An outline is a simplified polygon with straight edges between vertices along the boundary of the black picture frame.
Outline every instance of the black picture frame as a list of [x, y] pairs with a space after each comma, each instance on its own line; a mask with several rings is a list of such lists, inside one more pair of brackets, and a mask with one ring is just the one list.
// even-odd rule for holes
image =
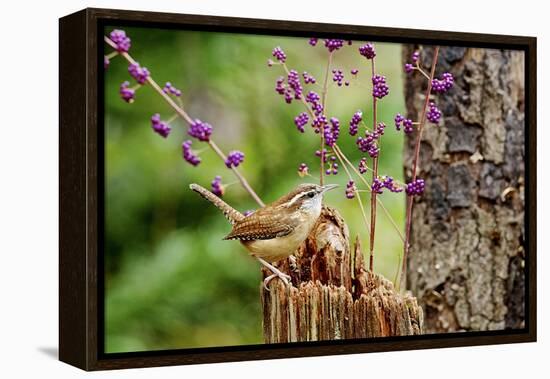
[[[60, 130], [59, 167], [60, 241], [59, 260], [59, 360], [86, 370], [97, 370], [280, 358], [450, 347], [526, 342], [536, 342], [536, 37], [527, 37], [360, 26], [221, 17], [90, 8], [61, 18], [59, 22], [59, 97]], [[511, 330], [380, 338], [376, 339], [311, 342], [306, 343], [276, 344], [106, 354], [103, 350], [103, 260], [101, 252], [103, 241], [103, 68], [103, 36], [101, 32], [106, 24], [161, 27], [166, 28], [310, 37], [311, 36], [407, 43], [454, 45], [473, 47], [515, 49], [525, 51], [526, 119], [526, 191], [525, 196], [526, 264], [525, 329]]]

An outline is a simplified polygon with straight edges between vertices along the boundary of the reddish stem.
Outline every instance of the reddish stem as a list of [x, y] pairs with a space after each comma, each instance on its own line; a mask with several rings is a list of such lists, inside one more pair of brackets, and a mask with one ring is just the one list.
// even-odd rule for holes
[[[413, 162], [412, 181], [415, 181], [417, 177], [417, 173], [422, 135], [426, 119], [427, 110], [429, 102], [429, 97], [431, 92], [433, 79], [435, 75], [435, 70], [439, 52], [439, 45], [434, 48], [433, 60], [427, 87], [425, 95], [425, 99], [418, 130], [415, 146], [415, 152]], [[410, 245], [409, 247], [411, 225], [412, 221], [413, 200], [413, 196], [407, 196], [406, 226], [405, 235], [404, 250], [402, 262], [401, 274], [398, 287], [398, 289], [406, 279], [407, 262]]]

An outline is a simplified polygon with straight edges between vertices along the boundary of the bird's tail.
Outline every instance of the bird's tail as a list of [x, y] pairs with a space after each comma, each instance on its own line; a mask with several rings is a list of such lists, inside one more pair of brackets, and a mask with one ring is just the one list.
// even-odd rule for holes
[[231, 224], [235, 224], [236, 222], [240, 221], [246, 217], [243, 214], [233, 208], [214, 194], [208, 190], [201, 186], [197, 184], [191, 184], [190, 189], [198, 193], [204, 198], [210, 202], [223, 212], [224, 216], [229, 220]]

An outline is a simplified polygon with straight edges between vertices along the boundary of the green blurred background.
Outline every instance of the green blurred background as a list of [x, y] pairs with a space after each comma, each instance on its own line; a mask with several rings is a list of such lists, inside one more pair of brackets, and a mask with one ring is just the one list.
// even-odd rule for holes
[[[233, 174], [205, 144], [194, 140], [193, 149], [206, 149], [201, 153], [202, 163], [194, 168], [181, 159], [181, 142], [187, 138], [187, 126], [179, 119], [172, 123], [172, 132], [166, 140], [151, 131], [150, 116], [158, 112], [165, 121], [175, 113], [149, 85], [139, 89], [134, 104], [126, 104], [118, 95], [119, 83], [130, 79], [124, 58], [114, 57], [105, 75], [106, 219], [105, 251], [105, 352], [120, 352], [263, 343], [259, 289], [261, 279], [259, 265], [237, 241], [221, 241], [231, 228], [219, 211], [188, 189], [193, 181], [208, 187], [214, 176], [221, 175], [225, 184], [236, 182]], [[321, 84], [328, 54], [321, 41], [312, 48], [304, 38], [279, 37], [122, 27], [132, 39], [131, 56], [151, 71], [153, 78], [162, 86], [168, 80], [183, 91], [182, 99], [189, 114], [214, 126], [213, 138], [225, 152], [235, 149], [242, 150], [247, 157], [240, 168], [265, 203], [273, 201], [301, 182], [311, 182], [317, 179], [297, 176], [297, 168], [302, 161], [309, 165], [312, 175], [318, 177], [318, 161], [313, 153], [319, 148], [319, 137], [308, 127], [303, 135], [296, 130], [292, 119], [305, 109], [298, 100], [289, 105], [274, 91], [275, 79], [284, 73], [281, 66], [267, 67], [266, 63], [274, 46], [281, 46], [286, 53], [288, 68], [310, 72]], [[359, 68], [359, 74], [349, 87], [330, 85], [327, 104], [328, 116], [339, 117], [342, 127], [339, 144], [353, 162], [357, 163], [362, 156], [347, 132], [349, 121], [355, 111], [362, 108], [364, 120], [370, 124], [372, 115], [370, 88], [370, 63], [357, 53], [358, 41], [335, 52], [334, 67], [343, 70], [347, 81], [351, 68]], [[380, 173], [402, 180], [402, 158], [403, 136], [393, 128], [393, 115], [403, 111], [401, 45], [377, 43], [377, 72], [387, 76], [391, 94], [379, 102], [379, 120], [388, 124], [381, 147]], [[379, 212], [376, 241], [375, 270], [391, 280], [396, 276], [402, 243], [383, 212]], [[356, 200], [346, 200], [344, 193], [347, 179], [342, 167], [340, 173], [327, 179], [342, 186], [327, 194], [325, 202], [339, 210], [349, 225], [352, 238], [359, 234], [365, 247], [369, 242]], [[256, 204], [238, 183], [227, 188], [224, 200], [239, 210], [255, 209]], [[399, 226], [404, 224], [404, 194], [383, 194], [382, 199]], [[321, 92], [318, 86], [304, 85], [304, 94], [310, 89]], [[363, 201], [368, 203], [366, 194], [362, 193]], [[104, 29], [107, 35], [114, 27]]]

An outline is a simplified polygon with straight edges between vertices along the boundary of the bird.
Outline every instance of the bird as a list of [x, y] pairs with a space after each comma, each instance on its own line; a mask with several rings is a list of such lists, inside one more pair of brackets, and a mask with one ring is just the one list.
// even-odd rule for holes
[[272, 264], [288, 257], [294, 253], [301, 243], [305, 241], [321, 214], [323, 195], [328, 191], [337, 187], [336, 184], [321, 185], [306, 183], [299, 185], [291, 191], [274, 202], [261, 208], [246, 216], [228, 204], [210, 191], [197, 184], [193, 183], [189, 187], [218, 208], [232, 225], [232, 231], [222, 239], [227, 240], [238, 240], [248, 251], [255, 258], [272, 272], [263, 282], [264, 288], [268, 289], [267, 285], [273, 278], [279, 278], [287, 286], [291, 277], [278, 269]]

